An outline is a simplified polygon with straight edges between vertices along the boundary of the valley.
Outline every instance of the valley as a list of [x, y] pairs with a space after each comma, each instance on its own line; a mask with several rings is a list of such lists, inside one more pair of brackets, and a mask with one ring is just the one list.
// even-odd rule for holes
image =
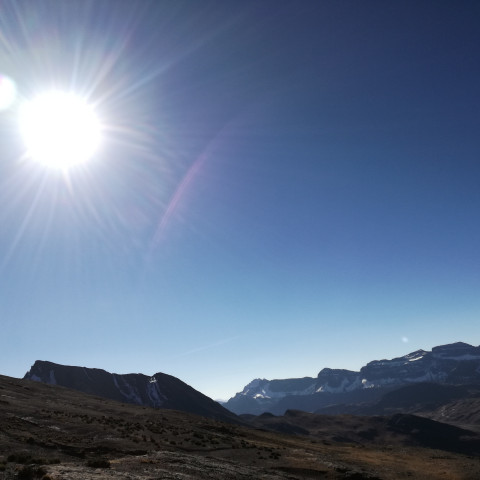
[[[430, 420], [425, 424], [421, 417], [411, 416], [389, 417], [323, 416], [291, 411], [281, 418], [266, 414], [255, 418], [238, 417], [236, 423], [224, 422], [184, 412], [133, 405], [86, 394], [58, 386], [0, 376], [0, 479], [37, 478], [56, 480], [104, 480], [116, 478], [135, 480], [168, 479], [317, 479], [391, 479], [406, 478], [429, 479], [474, 479], [480, 477], [480, 437], [473, 432]], [[432, 438], [449, 438], [450, 442], [428, 444]]]

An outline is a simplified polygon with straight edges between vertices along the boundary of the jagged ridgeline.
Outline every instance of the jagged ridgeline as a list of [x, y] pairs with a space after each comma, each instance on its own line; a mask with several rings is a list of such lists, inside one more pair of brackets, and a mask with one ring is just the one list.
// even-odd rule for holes
[[[384, 413], [372, 408], [388, 393], [409, 385], [419, 385], [425, 383], [440, 385], [480, 385], [480, 347], [459, 342], [452, 344], [435, 347], [431, 351], [419, 350], [398, 358], [372, 361], [358, 371], [325, 368], [321, 370], [316, 378], [310, 377], [277, 380], [255, 379], [223, 405], [236, 414], [260, 414], [267, 411], [281, 416], [288, 408], [321, 413]], [[411, 396], [417, 391], [423, 395], [425, 389], [418, 388], [409, 392]], [[363, 410], [358, 410], [361, 405]]]

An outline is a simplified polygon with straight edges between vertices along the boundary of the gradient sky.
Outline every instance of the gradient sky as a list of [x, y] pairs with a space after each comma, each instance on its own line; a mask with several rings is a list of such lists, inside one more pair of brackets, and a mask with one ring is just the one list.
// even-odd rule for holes
[[[370, 360], [395, 357], [415, 350], [458, 341], [480, 345], [480, 3], [476, 1], [253, 1], [146, 1], [11, 1], [0, 3], [0, 71], [17, 82], [18, 102], [0, 114], [0, 374], [21, 378], [36, 359], [99, 368], [118, 373], [170, 373], [211, 397], [227, 399], [252, 379], [315, 376], [324, 367], [358, 369]], [[51, 87], [69, 89], [89, 98], [105, 126], [105, 138], [94, 161], [61, 175], [25, 159], [17, 123], [17, 104]]]

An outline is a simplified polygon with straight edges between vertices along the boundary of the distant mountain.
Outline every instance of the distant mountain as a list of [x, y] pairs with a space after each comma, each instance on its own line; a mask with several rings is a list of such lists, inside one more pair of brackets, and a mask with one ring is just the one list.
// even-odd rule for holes
[[266, 414], [249, 419], [250, 425], [233, 425], [178, 411], [163, 409], [159, 410], [118, 402], [55, 385], [0, 376], [0, 480], [28, 479], [109, 480], [120, 479], [143, 480], [161, 479], [208, 480], [260, 479], [279, 480], [308, 479], [394, 480], [403, 479], [480, 479], [480, 432], [469, 429], [466, 425], [454, 426], [413, 415], [361, 416], [344, 415], [338, 416], [319, 415], [290, 410], [283, 417]]
[[383, 396], [404, 386], [426, 382], [444, 385], [480, 385], [480, 346], [475, 347], [465, 343], [460, 342], [452, 344], [435, 347], [431, 351], [419, 350], [391, 360], [373, 360], [357, 372], [348, 370], [325, 368], [319, 372], [317, 378], [308, 377], [295, 379], [277, 380], [255, 379], [223, 405], [236, 414], [260, 414], [267, 411], [281, 416], [287, 409], [295, 409], [312, 412], [325, 410], [337, 413], [352, 413], [352, 405], [363, 407], [375, 405], [380, 402]]
[[61, 365], [46, 361], [36, 361], [23, 378], [49, 384], [61, 386], [121, 402], [157, 408], [164, 408], [178, 410], [192, 413], [217, 420], [239, 423], [239, 419], [232, 413], [213, 400], [199, 392], [175, 377], [162, 373], [157, 373], [151, 377], [141, 374], [115, 374], [99, 369]]

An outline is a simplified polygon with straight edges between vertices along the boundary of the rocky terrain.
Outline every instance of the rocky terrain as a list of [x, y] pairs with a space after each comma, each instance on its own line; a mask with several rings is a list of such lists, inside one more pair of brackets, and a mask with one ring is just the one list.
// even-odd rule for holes
[[188, 413], [161, 408], [153, 408], [114, 401], [58, 386], [0, 376], [0, 479], [86, 480], [221, 479], [358, 479], [480, 479], [480, 436], [473, 431], [412, 415], [394, 415], [378, 417], [327, 416], [291, 411], [281, 418], [266, 414], [259, 417], [242, 417], [243, 424], [227, 423]]
[[111, 373], [101, 369], [61, 365], [46, 361], [37, 361], [26, 374], [24, 378], [54, 385], [58, 385], [126, 403], [157, 408], [159, 407], [184, 411], [219, 420], [233, 422], [237, 421], [236, 416], [216, 402], [191, 387], [177, 378], [163, 373], [157, 373], [150, 377], [141, 373], [127, 374], [119, 374]]
[[[373, 360], [356, 372], [348, 370], [325, 368], [321, 370], [316, 378], [309, 377], [277, 380], [255, 379], [223, 405], [236, 414], [260, 414], [266, 411], [281, 416], [286, 410], [295, 409], [311, 412], [361, 413], [376, 414], [384, 413], [382, 399], [390, 394], [403, 387], [419, 384], [462, 386], [480, 386], [480, 348], [460, 342], [452, 344], [435, 347], [431, 351], [419, 350], [391, 360]], [[412, 389], [409, 393], [410, 403], [423, 403], [422, 396], [415, 398], [411, 396], [416, 393], [423, 395], [422, 390]]]

